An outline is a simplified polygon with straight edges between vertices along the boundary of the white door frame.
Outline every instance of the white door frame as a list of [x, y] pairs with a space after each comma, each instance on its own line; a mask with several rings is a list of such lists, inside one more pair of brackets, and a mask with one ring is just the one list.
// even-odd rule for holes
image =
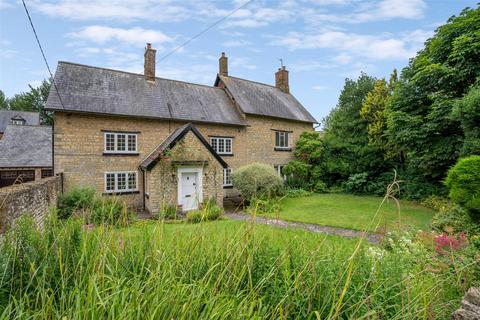
[[198, 209], [198, 204], [203, 202], [203, 168], [199, 167], [182, 167], [177, 169], [177, 203], [178, 205], [182, 204], [180, 203], [182, 192], [182, 187], [181, 178], [183, 173], [197, 173], [197, 185], [198, 183], [197, 190], [197, 208], [190, 209], [193, 210]]

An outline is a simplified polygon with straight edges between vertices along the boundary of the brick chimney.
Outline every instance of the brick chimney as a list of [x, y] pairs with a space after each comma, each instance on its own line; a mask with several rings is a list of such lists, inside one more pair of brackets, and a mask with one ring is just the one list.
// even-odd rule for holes
[[281, 66], [275, 74], [275, 86], [279, 89], [285, 93], [289, 94], [289, 85], [288, 74], [289, 74], [288, 70], [286, 70], [285, 66]]
[[222, 52], [221, 56], [219, 59], [219, 75], [224, 76], [228, 76], [228, 59], [225, 55], [225, 52]]
[[156, 50], [151, 48], [151, 43], [147, 43], [145, 50], [144, 57], [144, 75], [146, 80], [149, 81], [155, 82], [155, 66], [156, 62], [155, 58], [156, 54]]

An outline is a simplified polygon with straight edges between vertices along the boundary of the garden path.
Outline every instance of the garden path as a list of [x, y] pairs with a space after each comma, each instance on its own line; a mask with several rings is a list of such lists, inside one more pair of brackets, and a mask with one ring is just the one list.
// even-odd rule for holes
[[[379, 234], [371, 233], [355, 230], [335, 227], [304, 223], [269, 218], [257, 216], [255, 220], [256, 223], [264, 224], [282, 228], [298, 228], [317, 233], [321, 233], [349, 238], [353, 238], [365, 236], [368, 241], [372, 243], [379, 243], [383, 235]], [[253, 216], [243, 213], [238, 212], [225, 211], [225, 216], [231, 219], [245, 221], [252, 220]]]

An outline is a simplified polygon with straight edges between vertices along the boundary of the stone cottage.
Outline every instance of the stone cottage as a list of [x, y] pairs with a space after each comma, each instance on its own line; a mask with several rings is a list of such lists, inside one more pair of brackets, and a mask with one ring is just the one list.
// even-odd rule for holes
[[0, 140], [0, 187], [4, 187], [17, 183], [23, 183], [42, 179], [53, 175], [52, 162], [52, 128], [47, 126], [19, 124], [9, 124], [4, 131], [3, 137]]
[[145, 50], [144, 75], [59, 61], [54, 80], [59, 92], [52, 86], [46, 108], [54, 112], [54, 173], [63, 173], [65, 191], [77, 186], [93, 186], [100, 194], [120, 196], [133, 206], [155, 213], [163, 203], [179, 205], [184, 210], [196, 209], [203, 200], [213, 198], [222, 206], [222, 197], [232, 195], [231, 172], [254, 161], [271, 165], [281, 174], [282, 167], [293, 158], [292, 149], [301, 132], [313, 130], [313, 124], [317, 122], [303, 106], [290, 94], [287, 70], [283, 66], [275, 73], [275, 86], [233, 77], [228, 74], [228, 59], [223, 52], [219, 60], [219, 71], [213, 86], [202, 85], [155, 77], [155, 50], [148, 43]]

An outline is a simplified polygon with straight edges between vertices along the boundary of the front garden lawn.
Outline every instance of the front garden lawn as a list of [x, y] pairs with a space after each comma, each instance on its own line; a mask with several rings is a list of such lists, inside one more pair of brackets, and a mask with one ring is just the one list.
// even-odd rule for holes
[[[347, 228], [360, 230], [377, 231], [385, 230], [390, 231], [397, 227], [398, 216], [394, 202], [390, 200], [384, 204], [375, 219], [374, 218], [377, 209], [382, 200], [380, 197], [348, 195], [344, 194], [314, 194], [306, 197], [290, 198], [284, 198], [281, 202], [281, 210], [279, 214], [279, 219], [309, 223], [330, 226]], [[406, 228], [410, 227], [416, 229], [428, 230], [430, 222], [435, 212], [411, 201], [400, 201], [401, 207], [401, 222], [402, 228]], [[268, 216], [275, 217], [277, 216], [273, 213]]]

